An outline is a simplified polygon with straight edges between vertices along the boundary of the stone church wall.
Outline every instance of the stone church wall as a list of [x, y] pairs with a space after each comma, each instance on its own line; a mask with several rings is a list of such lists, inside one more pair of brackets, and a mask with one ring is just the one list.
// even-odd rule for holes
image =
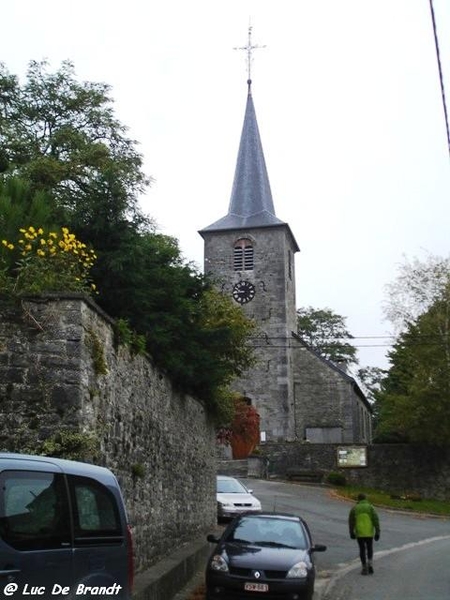
[[[289, 252], [292, 262], [294, 253], [291, 238], [285, 226], [245, 229], [204, 233], [205, 245], [205, 272], [212, 275], [221, 291], [232, 297], [233, 285], [241, 280], [248, 280], [255, 288], [255, 295], [251, 302], [242, 305], [242, 309], [247, 317], [256, 321], [258, 328], [255, 334], [256, 340], [255, 365], [244, 373], [242, 377], [233, 382], [234, 389], [248, 397], [259, 412], [261, 423], [261, 430], [269, 440], [294, 439], [292, 407], [293, 403], [292, 369], [290, 335], [296, 321], [295, 304], [295, 286], [293, 264], [289, 273], [288, 260]], [[239, 238], [246, 238], [252, 241], [254, 252], [254, 269], [246, 271], [235, 271], [233, 267], [234, 245]]]
[[[86, 298], [73, 296], [23, 301], [21, 308], [0, 304], [0, 450], [23, 452], [36, 450], [45, 439], [49, 445], [78, 443], [86, 459], [111, 468], [120, 481], [133, 530], [137, 572], [151, 565], [175, 546], [204, 532], [216, 523], [215, 479], [216, 469], [214, 429], [199, 401], [175, 392], [169, 381], [144, 356], [132, 356], [127, 348], [116, 344], [111, 320]], [[75, 434], [75, 440], [67, 437], [69, 431]]]
[[295, 370], [295, 418], [296, 432], [298, 439], [305, 440], [306, 428], [312, 428], [323, 429], [324, 436], [327, 430], [339, 433], [340, 439], [322, 440], [348, 443], [369, 442], [371, 438], [369, 411], [355, 391], [350, 379], [333, 368], [312, 352], [302, 345], [298, 345], [295, 350], [294, 366]]

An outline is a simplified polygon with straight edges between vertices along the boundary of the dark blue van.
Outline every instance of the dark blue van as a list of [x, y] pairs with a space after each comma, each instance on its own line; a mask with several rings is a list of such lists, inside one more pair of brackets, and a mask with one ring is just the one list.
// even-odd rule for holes
[[122, 495], [116, 478], [110, 470], [94, 465], [54, 458], [5, 453], [0, 453], [0, 598], [24, 598], [32, 596], [42, 599], [58, 598], [69, 599], [107, 596], [122, 600], [130, 600], [133, 575], [132, 542]]

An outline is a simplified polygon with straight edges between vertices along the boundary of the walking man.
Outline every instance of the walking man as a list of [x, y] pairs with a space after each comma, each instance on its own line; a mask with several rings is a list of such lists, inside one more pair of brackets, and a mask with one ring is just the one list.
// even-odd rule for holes
[[369, 502], [364, 494], [360, 492], [356, 505], [350, 510], [349, 517], [349, 530], [351, 539], [356, 539], [358, 543], [363, 575], [373, 574], [373, 540], [378, 541], [380, 536], [380, 528], [378, 516], [373, 506]]

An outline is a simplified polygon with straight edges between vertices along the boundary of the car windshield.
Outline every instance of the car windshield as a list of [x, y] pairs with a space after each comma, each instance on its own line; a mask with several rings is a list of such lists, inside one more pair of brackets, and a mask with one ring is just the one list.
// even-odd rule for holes
[[299, 521], [284, 518], [266, 517], [245, 517], [240, 519], [233, 531], [230, 534], [228, 541], [238, 543], [248, 543], [261, 546], [284, 547], [288, 547], [298, 549], [307, 549], [307, 539], [303, 527]]
[[248, 491], [238, 480], [234, 479], [217, 479], [217, 493], [248, 493]]

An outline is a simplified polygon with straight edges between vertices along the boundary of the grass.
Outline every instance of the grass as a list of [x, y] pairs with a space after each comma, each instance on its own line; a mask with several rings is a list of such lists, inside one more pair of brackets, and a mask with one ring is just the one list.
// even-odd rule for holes
[[419, 513], [430, 514], [444, 516], [450, 516], [450, 501], [442, 501], [430, 499], [422, 499], [419, 495], [401, 491], [395, 494], [369, 488], [350, 486], [340, 486], [335, 488], [337, 494], [343, 497], [356, 500], [359, 493], [364, 492], [371, 503], [377, 506]]

